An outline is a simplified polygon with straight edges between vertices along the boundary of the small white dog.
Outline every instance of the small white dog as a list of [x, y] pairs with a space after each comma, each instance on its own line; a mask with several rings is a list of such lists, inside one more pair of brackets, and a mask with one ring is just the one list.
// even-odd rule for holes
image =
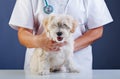
[[49, 74], [51, 72], [49, 71], [60, 70], [66, 72], [77, 72], [78, 74], [79, 70], [76, 67], [73, 61], [73, 55], [74, 45], [73, 34], [76, 28], [77, 24], [76, 20], [71, 17], [72, 16], [66, 15], [50, 15], [44, 19], [43, 22], [44, 32], [47, 36], [50, 39], [57, 42], [58, 43], [65, 42], [66, 40], [67, 44], [65, 46], [61, 47], [60, 51], [59, 51], [56, 53], [50, 53], [40, 48], [35, 48], [35, 49], [31, 58], [30, 64], [30, 68], [31, 72], [40, 74], [41, 75]]

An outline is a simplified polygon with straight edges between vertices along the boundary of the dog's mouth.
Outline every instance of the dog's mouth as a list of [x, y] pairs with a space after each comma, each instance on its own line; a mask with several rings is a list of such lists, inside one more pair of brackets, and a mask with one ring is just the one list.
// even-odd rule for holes
[[63, 37], [59, 37], [61, 36], [57, 37], [58, 42], [59, 41], [62, 41], [63, 39]]

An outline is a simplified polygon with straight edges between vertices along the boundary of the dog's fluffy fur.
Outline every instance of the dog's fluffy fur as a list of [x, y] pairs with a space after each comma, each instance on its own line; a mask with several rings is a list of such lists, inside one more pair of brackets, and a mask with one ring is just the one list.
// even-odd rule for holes
[[[79, 72], [79, 71], [76, 67], [73, 61], [73, 51], [74, 45], [73, 34], [76, 28], [77, 24], [76, 20], [74, 20], [71, 16], [67, 15], [50, 15], [44, 19], [43, 22], [44, 32], [50, 40], [56, 41], [57, 43], [61, 43], [65, 41], [68, 43], [65, 46], [61, 47], [60, 51], [57, 51], [57, 53], [53, 52], [53, 53], [48, 52], [40, 48], [35, 48], [35, 49], [31, 58], [30, 65], [30, 69], [32, 73], [37, 73], [41, 75], [49, 74], [51, 70], [52, 71], [59, 70], [66, 72]], [[62, 33], [61, 35], [56, 34], [59, 32], [63, 32]]]

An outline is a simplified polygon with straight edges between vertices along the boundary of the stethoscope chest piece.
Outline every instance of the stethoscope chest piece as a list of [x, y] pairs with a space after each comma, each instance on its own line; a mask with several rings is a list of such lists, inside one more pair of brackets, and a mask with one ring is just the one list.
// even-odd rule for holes
[[52, 13], [53, 11], [53, 7], [50, 5], [45, 5], [47, 6], [43, 6], [45, 7], [43, 8], [45, 13], [48, 14]]
[[53, 10], [53, 6], [49, 5], [47, 0], [44, 0], [45, 4], [45, 7], [44, 5], [43, 9], [46, 14], [48, 14], [52, 13], [54, 9]]

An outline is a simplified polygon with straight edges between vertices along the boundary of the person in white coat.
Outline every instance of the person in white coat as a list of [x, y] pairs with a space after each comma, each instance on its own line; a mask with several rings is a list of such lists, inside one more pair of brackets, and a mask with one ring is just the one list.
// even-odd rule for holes
[[[103, 33], [103, 26], [113, 21], [112, 17], [111, 16], [104, 0], [48, 0], [49, 3], [54, 9], [52, 13], [60, 14], [64, 14], [64, 13], [72, 16], [79, 21], [79, 25], [76, 30], [74, 36], [75, 43], [74, 46], [74, 60], [76, 63], [76, 64], [80, 69], [80, 71], [85, 70], [92, 70], [92, 47], [91, 45], [93, 42], [101, 37]], [[12, 14], [10, 19], [9, 24], [12, 28], [18, 30], [18, 37], [21, 44], [27, 48], [26, 53], [24, 69], [26, 70], [30, 70], [29, 69], [30, 58], [33, 53], [34, 48], [45, 48], [45, 50], [52, 51], [56, 51], [60, 48], [59, 47], [63, 46], [66, 43], [60, 44], [58, 44], [47, 39], [47, 37], [41, 37], [40, 33], [41, 34], [43, 30], [41, 24], [42, 24], [41, 21], [44, 16], [48, 15], [43, 11], [43, 7], [45, 6], [44, 0], [17, 0]], [[59, 45], [56, 47], [58, 47], [57, 49], [53, 49], [57, 46], [55, 45]], [[38, 17], [41, 17], [39, 20]]]

